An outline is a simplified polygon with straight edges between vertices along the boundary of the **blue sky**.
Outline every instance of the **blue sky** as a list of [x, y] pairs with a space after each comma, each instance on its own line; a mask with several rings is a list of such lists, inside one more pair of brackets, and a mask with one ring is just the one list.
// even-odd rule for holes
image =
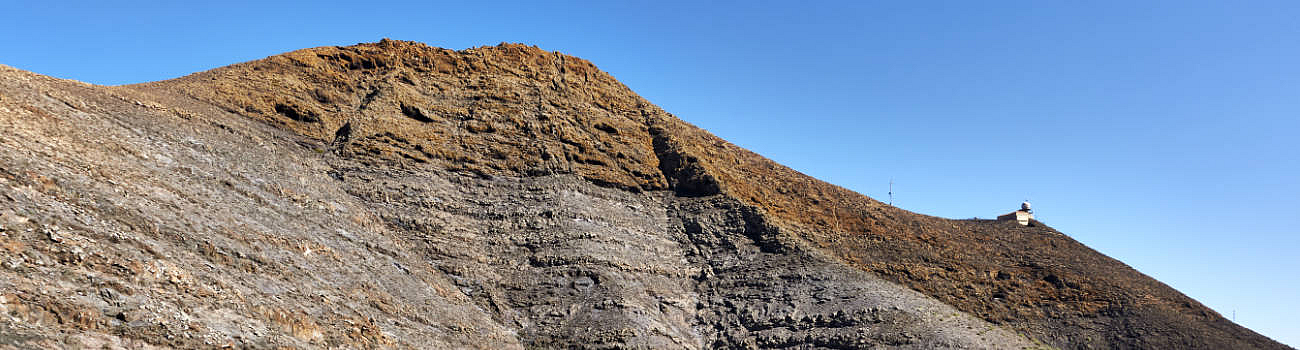
[[517, 41], [589, 59], [659, 106], [730, 141], [809, 174], [885, 201], [890, 179], [894, 180], [895, 204], [909, 210], [950, 218], [993, 217], [1030, 198], [1043, 222], [1170, 285], [1244, 325], [1292, 346], [1300, 346], [1300, 256], [1300, 140], [1300, 3], [1289, 1], [1210, 2], [1194, 1], [1092, 2], [1007, 1], [859, 2], [526, 2], [483, 4], [417, 2], [314, 2], [264, 4], [260, 2], [100, 2], [12, 1], [0, 18], [0, 63], [45, 74], [105, 85], [159, 80], [306, 47], [351, 44], [389, 38], [419, 41], [455, 49]]

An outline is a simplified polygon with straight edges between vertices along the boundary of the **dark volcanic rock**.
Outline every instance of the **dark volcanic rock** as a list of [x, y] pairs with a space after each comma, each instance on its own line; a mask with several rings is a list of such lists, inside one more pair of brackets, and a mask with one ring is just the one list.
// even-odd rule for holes
[[792, 171], [686, 124], [640, 98], [586, 61], [517, 44], [453, 51], [407, 42], [385, 41], [375, 44], [307, 49], [163, 82], [105, 88], [0, 68], [0, 225], [0, 348], [178, 347], [301, 348], [1029, 348], [1050, 345], [1063, 348], [1286, 348], [1220, 317], [1193, 300], [1044, 226], [1023, 227], [996, 222], [947, 220], [906, 212]]
[[754, 208], [722, 196], [684, 198], [667, 189], [637, 192], [599, 186], [571, 173], [521, 177], [452, 172], [437, 167], [369, 164], [370, 159], [324, 151], [327, 145], [203, 105], [164, 107], [131, 90], [88, 86], [4, 68], [0, 75], [2, 124], [9, 132], [0, 142], [4, 229], [0, 234], [4, 322], [0, 322], [0, 348], [207, 347], [406, 348], [709, 348], [798, 346], [840, 348], [1013, 348], [1034, 346], [1029, 340], [917, 293], [821, 255], [765, 222]]

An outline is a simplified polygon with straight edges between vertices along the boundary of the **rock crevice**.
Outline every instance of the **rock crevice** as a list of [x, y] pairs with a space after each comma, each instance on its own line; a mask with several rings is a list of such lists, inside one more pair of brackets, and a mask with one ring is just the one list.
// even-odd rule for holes
[[649, 103], [585, 60], [514, 43], [456, 51], [387, 39], [378, 43], [306, 49], [166, 81], [121, 87], [101, 87], [64, 81], [0, 66], [0, 231], [0, 308], [11, 318], [0, 322], [0, 347], [39, 348], [161, 347], [314, 348], [1009, 348], [1280, 349], [1286, 347], [1237, 325], [1174, 290], [1041, 224], [1030, 227], [986, 220], [950, 220], [907, 212], [794, 171], [693, 127]]

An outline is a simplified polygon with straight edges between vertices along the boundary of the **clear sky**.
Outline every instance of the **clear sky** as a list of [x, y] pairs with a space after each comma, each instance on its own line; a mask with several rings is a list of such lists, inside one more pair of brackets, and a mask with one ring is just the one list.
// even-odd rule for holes
[[1166, 283], [1248, 327], [1295, 347], [1300, 341], [1300, 140], [1300, 1], [1156, 1], [1068, 2], [1064, 1], [724, 2], [719, 1], [563, 2], [523, 1], [517, 3], [333, 1], [269, 4], [260, 2], [5, 1], [0, 8], [0, 63], [53, 76], [101, 84], [120, 84], [159, 80], [301, 48], [375, 41], [387, 37], [457, 49], [517, 41], [588, 59], [667, 111], [729, 140], [803, 172], [885, 201], [893, 178], [896, 205], [912, 211], [951, 218], [994, 217], [1030, 198], [1041, 220], [1092, 247]]

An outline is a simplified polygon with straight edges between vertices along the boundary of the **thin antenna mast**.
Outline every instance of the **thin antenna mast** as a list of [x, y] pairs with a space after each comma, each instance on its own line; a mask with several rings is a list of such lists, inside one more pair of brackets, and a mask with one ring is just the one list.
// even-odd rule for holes
[[889, 184], [889, 193], [888, 191], [889, 198], [889, 205], [892, 206], [893, 194], [892, 188], [893, 184], [893, 180], [891, 177]]

